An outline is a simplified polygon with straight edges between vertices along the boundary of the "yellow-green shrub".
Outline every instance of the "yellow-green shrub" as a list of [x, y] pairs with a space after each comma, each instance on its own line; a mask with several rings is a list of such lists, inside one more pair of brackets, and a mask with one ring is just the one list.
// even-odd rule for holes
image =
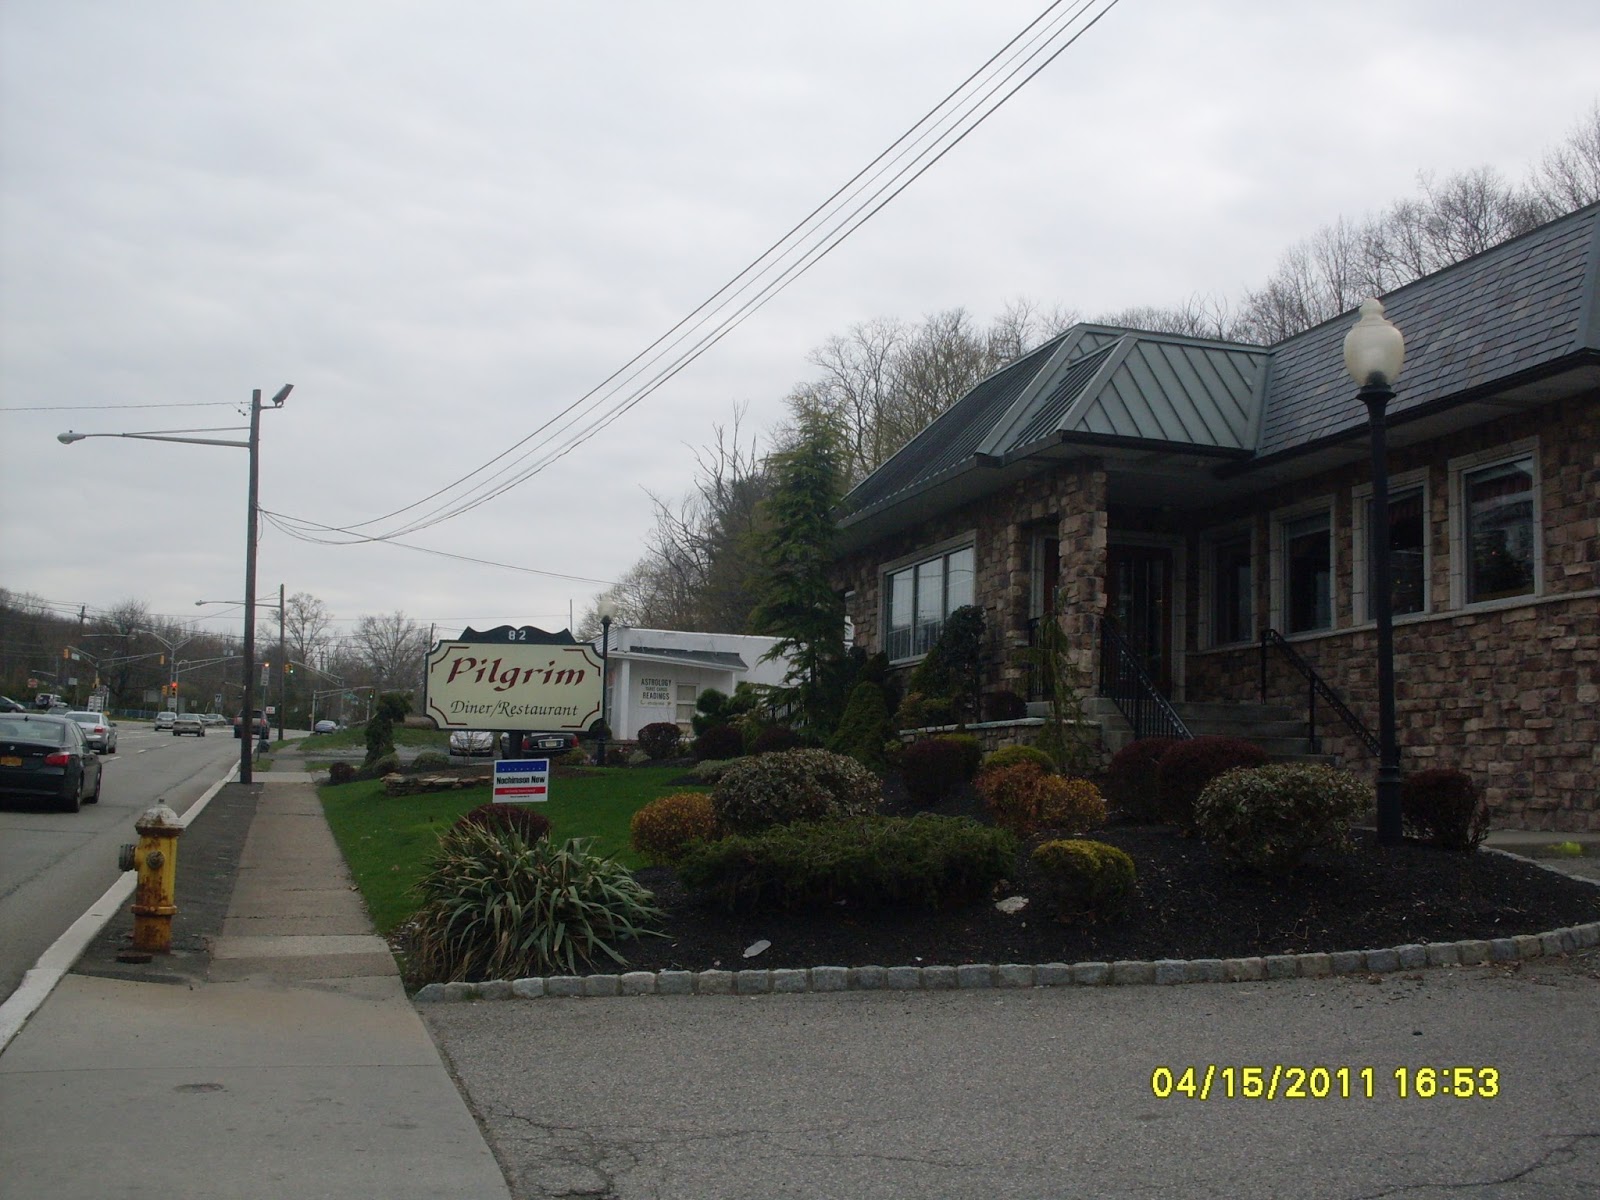
[[1098, 841], [1071, 839], [1045, 842], [1034, 850], [1029, 861], [1029, 895], [1052, 915], [1062, 921], [1115, 915], [1125, 908], [1136, 888], [1136, 870], [1132, 859], [1119, 848]]
[[632, 848], [650, 863], [657, 865], [674, 865], [691, 844], [716, 837], [716, 823], [709, 794], [700, 792], [679, 792], [657, 798], [635, 812], [629, 824]]

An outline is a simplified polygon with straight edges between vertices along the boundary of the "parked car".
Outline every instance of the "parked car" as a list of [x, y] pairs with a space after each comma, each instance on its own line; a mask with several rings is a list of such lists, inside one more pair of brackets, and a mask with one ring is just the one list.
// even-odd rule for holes
[[[578, 739], [576, 734], [561, 732], [553, 733], [527, 733], [522, 737], [521, 753], [556, 754], [563, 753], [577, 747]], [[502, 733], [499, 740], [502, 755], [509, 754], [509, 734]]]
[[342, 728], [338, 722], [324, 719], [316, 722], [313, 729], [313, 733], [318, 734], [329, 734], [337, 732]]
[[22, 712], [27, 711], [26, 706], [8, 697], [0, 695], [0, 713], [11, 712]]
[[219, 713], [204, 713], [199, 715], [202, 724], [209, 728], [216, 726], [220, 726], [226, 723], [226, 719]]
[[[263, 710], [255, 710], [253, 721], [253, 736], [259, 738], [267, 736], [271, 730]], [[233, 719], [233, 733], [235, 738], [241, 738], [246, 727], [243, 716]]]
[[495, 743], [493, 735], [486, 731], [455, 730], [450, 733], [448, 743], [449, 753], [453, 755], [470, 756], [493, 755]]
[[0, 714], [0, 794], [48, 797], [61, 811], [78, 812], [82, 803], [97, 803], [100, 799], [103, 765], [76, 722], [59, 716], [39, 714]]
[[115, 753], [117, 742], [117, 727], [105, 713], [88, 711], [69, 711], [65, 716], [79, 724], [91, 748], [101, 753]]
[[198, 713], [183, 713], [177, 715], [172, 727], [173, 736], [189, 734], [201, 737], [206, 736], [206, 727]]
[[175, 712], [164, 710], [157, 713], [154, 719], [154, 730], [159, 733], [171, 731], [177, 716]]

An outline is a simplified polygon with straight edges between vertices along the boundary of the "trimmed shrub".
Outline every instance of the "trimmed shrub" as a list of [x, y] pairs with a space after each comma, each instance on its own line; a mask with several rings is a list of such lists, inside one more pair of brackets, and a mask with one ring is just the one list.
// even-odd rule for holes
[[801, 742], [799, 735], [790, 727], [783, 725], [771, 725], [760, 730], [750, 743], [750, 753], [756, 755], [775, 753], [800, 748]]
[[1242, 739], [1219, 736], [1206, 736], [1184, 741], [1170, 747], [1161, 756], [1156, 771], [1158, 810], [1161, 818], [1189, 829], [1194, 827], [1194, 805], [1206, 785], [1225, 772], [1233, 769], [1258, 767], [1267, 763], [1268, 757], [1260, 747]]
[[977, 713], [978, 689], [984, 653], [985, 616], [982, 607], [967, 605], [957, 608], [946, 618], [932, 647], [912, 673], [908, 683], [908, 691], [948, 705], [951, 719], [956, 721], [971, 720]]
[[412, 770], [431, 770], [450, 767], [449, 756], [436, 751], [428, 750], [417, 754], [410, 765]]
[[904, 748], [899, 765], [907, 791], [913, 800], [922, 807], [931, 807], [975, 774], [981, 757], [981, 748], [976, 737], [969, 735], [943, 735], [919, 740]]
[[957, 905], [985, 897], [1014, 867], [1017, 845], [1010, 834], [967, 819], [922, 814], [911, 818], [862, 817], [838, 822], [803, 823], [701, 845], [691, 849], [678, 866], [679, 879], [692, 891], [733, 911], [826, 909], [840, 902], [865, 907], [894, 906], [932, 908]]
[[1253, 768], [1235, 768], [1208, 783], [1195, 805], [1194, 818], [1202, 837], [1229, 862], [1271, 875], [1289, 871], [1315, 848], [1347, 848], [1350, 822], [1364, 811], [1371, 799], [1371, 788], [1352, 774], [1319, 764], [1274, 764]]
[[637, 810], [630, 821], [630, 838], [633, 849], [653, 865], [673, 865], [693, 843], [715, 839], [716, 823], [710, 795], [702, 792], [679, 792], [659, 797]]
[[692, 746], [692, 752], [697, 761], [736, 758], [744, 754], [744, 738], [736, 727], [726, 724], [707, 728], [696, 737]]
[[707, 785], [715, 785], [730, 768], [743, 761], [743, 759], [708, 759], [697, 763], [687, 771], [687, 775], [694, 782]]
[[1121, 849], [1098, 841], [1071, 839], [1046, 841], [1032, 852], [1028, 866], [1028, 888], [1030, 896], [1048, 913], [1062, 922], [1114, 916], [1123, 911], [1135, 892], [1137, 879], [1134, 861]]
[[329, 766], [329, 784], [334, 785], [340, 785], [352, 782], [357, 776], [357, 770], [351, 763], [343, 761], [336, 761]]
[[1157, 776], [1160, 761], [1167, 751], [1179, 743], [1179, 739], [1162, 737], [1138, 739], [1125, 745], [1112, 756], [1107, 767], [1105, 792], [1108, 803], [1114, 808], [1132, 819], [1147, 821], [1159, 819], [1160, 811]]
[[1490, 825], [1489, 811], [1471, 778], [1457, 769], [1436, 768], [1418, 772], [1403, 779], [1400, 791], [1401, 812], [1404, 831], [1409, 835], [1448, 849], [1471, 853], [1487, 837]]
[[682, 732], [676, 724], [671, 722], [656, 722], [645, 725], [639, 730], [637, 740], [640, 748], [652, 760], [661, 760], [673, 757], [677, 754], [682, 737]]
[[882, 771], [887, 766], [882, 749], [889, 736], [889, 715], [883, 687], [875, 681], [863, 680], [852, 689], [846, 708], [835, 731], [826, 748], [835, 753], [848, 755], [874, 771]]
[[390, 752], [374, 760], [364, 763], [356, 772], [356, 779], [367, 780], [377, 778], [399, 771], [400, 767], [400, 761], [396, 753]]
[[982, 706], [983, 719], [987, 721], [1010, 721], [1021, 720], [1027, 716], [1027, 702], [1016, 693], [1008, 690], [1002, 690], [984, 694]]
[[544, 813], [525, 805], [504, 803], [487, 803], [469, 810], [454, 822], [454, 828], [472, 827], [491, 830], [507, 830], [516, 832], [525, 842], [531, 844], [550, 835], [551, 823]]
[[730, 697], [718, 689], [706, 688], [701, 691], [696, 699], [695, 712], [691, 719], [692, 730], [697, 737], [714, 728], [730, 724], [733, 714], [730, 710], [732, 706]]
[[772, 826], [805, 821], [835, 820], [871, 813], [881, 800], [881, 787], [876, 777], [854, 759], [817, 749], [799, 749], [744, 759], [729, 769], [714, 788], [712, 803], [719, 828], [732, 833], [753, 833]]
[[589, 839], [572, 839], [558, 845], [544, 838], [530, 844], [513, 831], [469, 826], [448, 830], [417, 889], [423, 901], [415, 917], [408, 964], [421, 978], [440, 981], [509, 979], [546, 974], [577, 974], [603, 960], [626, 964], [616, 945], [625, 939], [654, 934], [662, 916], [649, 893], [616, 860], [591, 853]]
[[1104, 825], [1107, 814], [1105, 803], [1095, 785], [1087, 780], [1046, 774], [1037, 763], [1027, 762], [980, 773], [975, 785], [995, 823], [1023, 838], [1045, 830], [1079, 833]]
[[1054, 773], [1057, 769], [1054, 759], [1044, 750], [1036, 746], [1015, 744], [1001, 747], [985, 756], [982, 761], [981, 772], [1028, 763], [1036, 765], [1046, 774]]

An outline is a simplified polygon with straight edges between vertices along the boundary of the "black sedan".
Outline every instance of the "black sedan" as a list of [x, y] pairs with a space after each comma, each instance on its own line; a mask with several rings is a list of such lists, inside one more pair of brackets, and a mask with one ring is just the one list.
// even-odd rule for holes
[[0, 714], [0, 795], [50, 798], [61, 811], [78, 812], [82, 803], [97, 803], [100, 797], [103, 766], [76, 721], [57, 716], [41, 714]]

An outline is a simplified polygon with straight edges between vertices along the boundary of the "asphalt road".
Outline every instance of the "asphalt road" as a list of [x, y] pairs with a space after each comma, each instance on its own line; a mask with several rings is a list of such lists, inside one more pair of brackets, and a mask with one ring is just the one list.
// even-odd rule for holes
[[12, 798], [0, 799], [0, 956], [0, 1002], [10, 995], [38, 958], [118, 877], [118, 847], [137, 838], [133, 825], [139, 814], [160, 800], [181, 814], [238, 760], [239, 744], [226, 727], [201, 739], [154, 732], [146, 723], [118, 722], [118, 753], [103, 756], [104, 776], [101, 801], [74, 814], [48, 812], [40, 805]]
[[[1567, 959], [1378, 976], [1249, 985], [547, 1000], [421, 1006], [421, 1010], [500, 1158], [515, 1196], [694, 1197], [1228, 1197], [1443, 1200], [1447, 1196], [1556, 1200], [1600, 1196], [1600, 950]], [[1281, 1072], [1276, 1099], [1244, 1099], [1244, 1067], [1261, 1067], [1264, 1092], [1275, 1067], [1348, 1067], [1348, 1099], [1334, 1073], [1324, 1098], [1284, 1096], [1297, 1080]], [[1496, 1095], [1447, 1096], [1417, 1080], [1418, 1069], [1463, 1067], [1479, 1092], [1493, 1079]], [[1183, 1069], [1197, 1067], [1196, 1089], [1214, 1065], [1209, 1099], [1182, 1096]], [[1173, 1070], [1175, 1089], [1166, 1099], [1152, 1093], [1160, 1067]], [[1399, 1097], [1396, 1069], [1408, 1071], [1408, 1098]]]

